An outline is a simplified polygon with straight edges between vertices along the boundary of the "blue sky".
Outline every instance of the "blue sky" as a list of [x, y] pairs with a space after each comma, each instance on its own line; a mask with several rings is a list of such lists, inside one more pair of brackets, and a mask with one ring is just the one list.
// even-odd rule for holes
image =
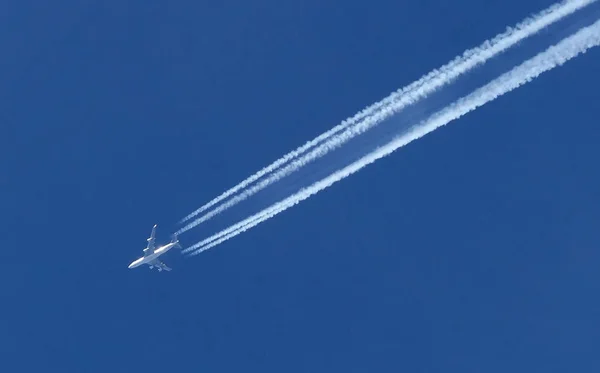
[[[52, 6], [29, 0], [0, 4], [0, 39], [4, 56], [0, 61], [0, 207], [3, 305], [0, 309], [0, 351], [6, 372], [33, 372], [48, 368], [92, 372], [171, 371], [352, 372], [465, 372], [596, 371], [600, 366], [595, 347], [600, 336], [599, 264], [600, 184], [596, 164], [600, 157], [597, 97], [599, 50], [592, 51], [410, 145], [271, 220], [199, 256], [186, 258], [173, 251], [164, 260], [175, 270], [160, 274], [147, 268], [127, 269], [127, 265], [140, 255], [152, 225], [158, 223], [157, 240], [165, 242], [179, 219], [258, 169], [383, 97], [552, 3], [548, 1], [390, 1], [358, 2], [264, 0], [251, 2], [63, 1]], [[199, 228], [180, 237], [185, 246], [208, 233]], [[597, 6], [579, 17], [597, 19]]]

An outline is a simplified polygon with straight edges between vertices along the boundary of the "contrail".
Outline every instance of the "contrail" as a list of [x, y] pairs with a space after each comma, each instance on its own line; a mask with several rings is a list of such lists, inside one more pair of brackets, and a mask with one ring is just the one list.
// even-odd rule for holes
[[379, 159], [384, 157], [413, 141], [503, 95], [527, 83], [543, 73], [563, 64], [573, 58], [593, 47], [600, 45], [600, 20], [590, 26], [586, 27], [543, 52], [528, 60], [468, 95], [451, 104], [390, 142], [351, 164], [291, 196], [252, 216], [184, 250], [194, 255], [213, 247], [271, 218], [285, 210], [340, 181]]
[[[468, 50], [447, 64], [433, 71], [409, 85], [393, 93], [381, 101], [374, 104], [297, 149], [289, 153], [235, 186], [184, 218], [182, 222], [186, 221], [206, 210], [294, 159], [300, 157], [260, 182], [183, 227], [175, 233], [181, 234], [221, 213], [326, 154], [385, 120], [387, 116], [375, 115], [376, 111], [384, 110], [391, 115], [420, 100], [443, 87], [474, 68], [506, 50], [515, 44], [533, 35], [542, 29], [597, 0], [567, 0], [556, 4], [526, 19], [512, 28], [483, 43], [478, 47]], [[303, 156], [299, 156], [320, 143], [322, 144]]]

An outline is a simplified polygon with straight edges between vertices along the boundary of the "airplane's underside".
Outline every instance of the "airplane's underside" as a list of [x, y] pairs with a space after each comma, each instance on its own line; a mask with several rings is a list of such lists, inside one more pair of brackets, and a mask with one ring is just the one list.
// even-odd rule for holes
[[168, 251], [173, 247], [181, 248], [178, 240], [176, 235], [174, 235], [170, 243], [155, 249], [155, 235], [156, 225], [154, 225], [150, 236], [147, 240], [148, 243], [146, 248], [143, 250], [144, 256], [136, 260], [130, 264], [128, 268], [134, 268], [139, 266], [145, 264], [149, 265], [150, 269], [157, 268], [159, 272], [164, 271], [171, 271], [171, 269], [158, 259], [158, 256], [162, 255]]

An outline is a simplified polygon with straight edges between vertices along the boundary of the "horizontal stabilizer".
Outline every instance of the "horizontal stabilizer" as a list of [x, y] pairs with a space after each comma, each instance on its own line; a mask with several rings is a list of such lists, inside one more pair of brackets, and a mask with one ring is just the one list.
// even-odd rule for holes
[[172, 243], [176, 244], [173, 246], [176, 247], [180, 249], [182, 248], [180, 244], [179, 245], [179, 241], [177, 235], [178, 234], [173, 234], [172, 236], [171, 243]]

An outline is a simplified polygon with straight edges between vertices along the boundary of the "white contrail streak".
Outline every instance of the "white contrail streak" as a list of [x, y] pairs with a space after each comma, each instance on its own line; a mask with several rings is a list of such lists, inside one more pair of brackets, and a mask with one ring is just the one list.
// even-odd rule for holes
[[575, 34], [564, 39], [560, 42], [495, 79], [491, 82], [443, 109], [390, 142], [355, 162], [289, 197], [254, 215], [184, 250], [194, 255], [213, 247], [267, 220], [358, 171], [368, 165], [413, 141], [499, 97], [527, 83], [543, 73], [563, 64], [571, 59], [593, 47], [600, 45], [600, 20], [591, 26], [583, 28]]
[[[372, 105], [301, 147], [287, 154], [269, 166], [256, 173], [184, 218], [182, 222], [190, 219], [218, 203], [309, 150], [319, 144], [316, 148], [248, 189], [175, 232], [181, 234], [221, 213], [326, 154], [375, 126], [393, 114], [433, 93], [462, 75], [551, 24], [596, 1], [597, 0], [568, 0], [554, 5], [535, 15], [526, 19], [513, 28], [483, 43], [478, 47], [468, 50], [447, 64], [435, 70], [413, 83], [393, 93], [381, 101]], [[378, 110], [386, 111], [387, 116], [379, 115]]]

